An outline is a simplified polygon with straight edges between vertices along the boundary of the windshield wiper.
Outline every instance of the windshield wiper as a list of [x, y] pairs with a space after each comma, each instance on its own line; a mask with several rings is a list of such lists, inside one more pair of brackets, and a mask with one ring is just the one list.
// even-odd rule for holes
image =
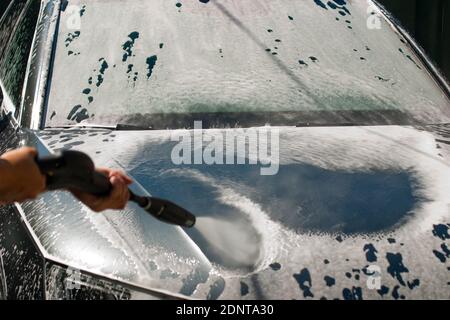
[[353, 123], [349, 122], [337, 123], [318, 123], [310, 122], [306, 122], [304, 123], [299, 123], [295, 126], [298, 127], [344, 127], [357, 126], [361, 126], [361, 124]]
[[125, 124], [119, 124], [121, 123], [117, 124], [115, 130], [120, 131], [140, 131], [153, 130], [155, 129], [150, 126], [135, 125]]

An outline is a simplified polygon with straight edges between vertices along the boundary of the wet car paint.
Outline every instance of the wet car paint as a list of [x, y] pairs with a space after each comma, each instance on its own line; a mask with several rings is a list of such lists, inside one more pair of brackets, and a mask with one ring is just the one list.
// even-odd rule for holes
[[[443, 180], [435, 177], [424, 162], [435, 163], [445, 177], [449, 162], [442, 157], [443, 150], [449, 152], [444, 143], [437, 150], [435, 139], [429, 133], [401, 127], [357, 128], [329, 128], [323, 129], [311, 128], [282, 130], [280, 176], [269, 177], [266, 181], [253, 166], [176, 166], [171, 163], [170, 152], [175, 143], [167, 141], [171, 134], [165, 131], [132, 133], [107, 131], [40, 132], [41, 139], [54, 150], [72, 148], [92, 153], [100, 164], [112, 162], [125, 170], [148, 191], [154, 195], [172, 199], [200, 216], [213, 216], [229, 220], [238, 225], [248, 225], [248, 232], [260, 235], [260, 255], [250, 267], [225, 259], [216, 253], [195, 230], [186, 232], [214, 265], [207, 276], [199, 276], [197, 285], [189, 289], [181, 287], [179, 292], [198, 298], [281, 299], [313, 298], [366, 299], [446, 298], [450, 291], [447, 282], [449, 198], [440, 198], [430, 190], [449, 188]], [[338, 206], [346, 214], [327, 217], [326, 208], [308, 207], [308, 200], [316, 204], [333, 205], [335, 196], [341, 200]], [[382, 286], [379, 290], [369, 290], [366, 283], [372, 273], [370, 265], [380, 266]], [[160, 275], [162, 283], [170, 279], [180, 281], [189, 274], [164, 270]], [[342, 181], [341, 192], [346, 184], [351, 193], [327, 192], [326, 185], [337, 187], [332, 181]], [[287, 141], [298, 135], [316, 143], [296, 147]], [[345, 156], [337, 162], [333, 154], [339, 150], [347, 150]], [[388, 202], [389, 196], [404, 198], [403, 202]], [[270, 246], [284, 241], [293, 245]], [[304, 212], [296, 209], [306, 202]], [[360, 199], [353, 198], [355, 192], [360, 194]], [[331, 136], [326, 142], [322, 139], [327, 135]], [[314, 156], [308, 157], [308, 147]], [[388, 157], [383, 150], [391, 150]]]

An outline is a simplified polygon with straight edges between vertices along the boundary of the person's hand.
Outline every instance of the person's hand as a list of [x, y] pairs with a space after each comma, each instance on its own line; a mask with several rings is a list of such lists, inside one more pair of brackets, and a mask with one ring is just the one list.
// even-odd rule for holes
[[46, 189], [46, 177], [42, 175], [35, 161], [37, 154], [36, 149], [26, 147], [5, 153], [0, 158], [0, 203], [6, 204], [16, 202], [21, 202], [26, 200], [35, 198]]
[[97, 197], [90, 194], [85, 193], [75, 190], [70, 190], [74, 196], [82, 202], [92, 210], [96, 212], [100, 212], [109, 209], [120, 210], [124, 209], [130, 197], [128, 187], [133, 181], [121, 171], [104, 168], [97, 168], [96, 170], [101, 173], [108, 177], [113, 188], [110, 195], [106, 197]]

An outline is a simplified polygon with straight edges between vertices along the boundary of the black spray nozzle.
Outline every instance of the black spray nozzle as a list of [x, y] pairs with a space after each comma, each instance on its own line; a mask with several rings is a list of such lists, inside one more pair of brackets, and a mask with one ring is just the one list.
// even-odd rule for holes
[[[95, 166], [91, 158], [82, 152], [70, 150], [66, 150], [56, 154], [41, 158], [37, 158], [36, 161], [41, 171], [47, 178], [47, 190], [72, 189], [82, 191], [98, 196], [107, 196], [111, 191], [112, 187], [107, 177], [95, 170]], [[195, 225], [196, 219], [194, 215], [185, 209], [167, 200], [157, 198], [137, 196], [130, 189], [130, 201], [137, 203], [142, 208], [157, 219], [167, 223], [189, 228]]]
[[130, 190], [130, 200], [138, 204], [142, 208], [159, 220], [168, 223], [190, 228], [194, 226], [196, 222], [196, 217], [192, 214], [183, 208], [169, 201], [157, 198], [151, 197], [143, 197], [137, 196], [132, 192]]

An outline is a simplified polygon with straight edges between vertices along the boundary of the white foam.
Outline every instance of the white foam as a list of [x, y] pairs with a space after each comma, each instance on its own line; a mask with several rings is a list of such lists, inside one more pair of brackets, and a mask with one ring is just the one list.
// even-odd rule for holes
[[[344, 276], [346, 270], [367, 265], [363, 248], [367, 242], [374, 243], [379, 258], [377, 264], [383, 269], [383, 283], [391, 288], [399, 283], [386, 273], [387, 263], [385, 256], [387, 252], [401, 252], [404, 264], [411, 270], [408, 276], [422, 279], [420, 289], [408, 291], [408, 298], [442, 297], [449, 293], [443, 289], [447, 274], [435, 271], [443, 266], [433, 255], [432, 250], [439, 248], [442, 242], [431, 234], [433, 224], [448, 223], [450, 215], [449, 199], [450, 189], [450, 167], [438, 154], [434, 138], [431, 134], [410, 128], [394, 127], [365, 127], [361, 128], [280, 128], [280, 164], [304, 163], [329, 170], [341, 170], [349, 172], [368, 172], [375, 170], [408, 171], [415, 181], [413, 188], [414, 195], [427, 199], [414, 208], [409, 220], [403, 221], [394, 232], [349, 237], [339, 243], [332, 234], [298, 234], [273, 221], [260, 205], [246, 196], [236, 181], [217, 180], [197, 170], [187, 169], [183, 166], [172, 170], [171, 174], [186, 176], [204, 183], [216, 191], [217, 201], [232, 207], [250, 222], [248, 226], [261, 235], [258, 262], [253, 273], [258, 274], [259, 284], [267, 298], [292, 299], [301, 294], [292, 274], [306, 267], [310, 272], [316, 297], [323, 293], [329, 296], [342, 297], [342, 287], [356, 285]], [[118, 134], [115, 144], [121, 146], [120, 150], [111, 151], [109, 157], [120, 160], [127, 170], [161, 160], [151, 147], [161, 145], [170, 140], [170, 133], [165, 131], [135, 133], [125, 132]], [[240, 299], [239, 288], [240, 279], [251, 286], [250, 275], [216, 266], [206, 284], [200, 285], [195, 293], [195, 297], [206, 297], [211, 283], [219, 276], [226, 278], [226, 286], [221, 298]], [[335, 277], [339, 284], [333, 288], [326, 287], [323, 280], [325, 274]], [[110, 146], [93, 143], [91, 151], [101, 149], [105, 155]], [[274, 262], [279, 262], [283, 268], [275, 274], [268, 266]], [[365, 298], [380, 298], [376, 292], [365, 291]], [[397, 243], [391, 244], [386, 241], [387, 236], [395, 238]], [[331, 261], [329, 267], [322, 264], [325, 258]], [[249, 298], [256, 298], [254, 290], [250, 289]], [[258, 186], [250, 186], [257, 191]]]
[[[341, 243], [335, 240], [336, 234], [298, 234], [273, 221], [260, 205], [239, 192], [235, 181], [234, 188], [227, 187], [232, 183], [223, 180], [219, 181], [196, 170], [176, 169], [176, 174], [188, 176], [208, 184], [218, 192], [217, 200], [235, 208], [250, 220], [254, 229], [261, 235], [261, 256], [253, 274], [259, 274], [260, 284], [269, 298], [276, 291], [274, 298], [292, 298], [298, 287], [292, 277], [292, 273], [298, 273], [300, 266], [308, 267], [313, 279], [315, 292], [335, 291], [336, 296], [341, 296], [341, 292], [325, 287], [323, 280], [323, 258], [333, 259], [333, 275], [338, 270], [350, 270], [354, 266], [368, 265], [363, 251], [364, 244], [375, 241], [378, 254], [381, 258], [390, 250], [402, 251], [404, 262], [411, 270], [411, 277], [418, 276], [429, 284], [409, 293], [409, 297], [440, 296], [442, 276], [429, 271], [439, 262], [432, 254], [433, 246], [438, 246], [431, 234], [432, 225], [442, 222], [450, 217], [449, 195], [450, 191], [450, 167], [438, 156], [433, 135], [409, 128], [393, 127], [333, 129], [333, 135], [328, 128], [312, 128], [304, 130], [292, 129], [283, 130], [281, 140], [289, 147], [289, 151], [281, 146], [281, 163], [306, 163], [326, 169], [366, 172], [372, 170], [408, 170], [416, 181], [413, 192], [427, 201], [422, 201], [414, 208], [409, 220], [401, 222], [393, 232], [351, 236]], [[228, 288], [220, 298], [236, 298], [236, 288], [229, 288], [229, 283], [240, 284], [232, 278], [249, 278], [219, 266], [215, 266], [217, 275], [227, 278]], [[271, 280], [266, 271], [269, 264], [276, 261], [282, 264], [283, 270], [276, 283]], [[396, 237], [397, 245], [390, 244], [386, 241], [378, 242], [388, 237]], [[337, 276], [341, 284], [339, 288], [352, 281], [342, 276]], [[385, 271], [388, 263], [382, 258], [376, 263]], [[383, 283], [395, 285], [394, 279], [384, 275]], [[206, 285], [197, 291], [198, 295], [207, 294]], [[367, 291], [366, 297], [378, 298], [377, 293]], [[411, 247], [400, 247], [399, 242], [414, 245]], [[231, 229], [229, 238], [234, 234]], [[426, 257], [422, 260], [417, 256]]]

